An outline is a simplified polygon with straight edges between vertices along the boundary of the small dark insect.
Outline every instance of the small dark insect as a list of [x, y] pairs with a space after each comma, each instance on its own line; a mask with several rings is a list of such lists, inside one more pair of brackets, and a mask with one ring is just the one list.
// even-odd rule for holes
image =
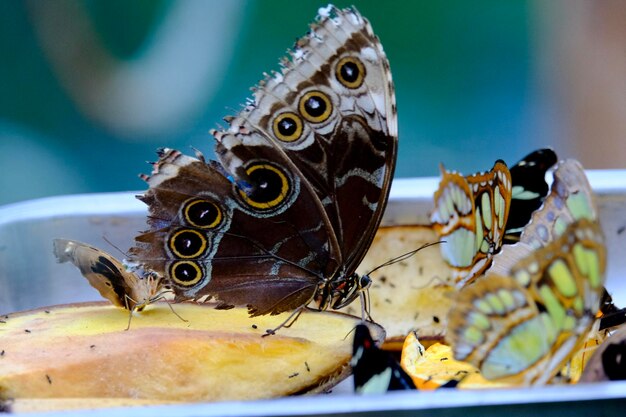
[[96, 345], [90, 345], [91, 350], [92, 349], [96, 347]]
[[292, 378], [297, 376], [300, 374], [296, 372], [297, 373], [294, 373], [288, 376], [288, 378]]
[[253, 325], [251, 326], [253, 329], [257, 329], [259, 327], [255, 324], [251, 324]]
[[387, 278], [387, 277], [383, 275], [378, 278], [378, 281], [384, 284], [385, 282], [386, 284]]
[[5, 352], [5, 350], [1, 350], [3, 351], [0, 351], [0, 356], [4, 356]]
[[307, 362], [305, 361], [304, 363], [306, 367], [308, 373], [309, 371], [310, 373], [310, 368]]
[[435, 316], [433, 316], [433, 320], [435, 323], [439, 323], [440, 321], [439, 317]]
[[27, 329], [23, 330], [27, 333], [31, 333], [31, 331]]
[[49, 310], [45, 310], [43, 311], [47, 314], [50, 314], [50, 311]]
[[441, 361], [446, 361], [450, 358], [444, 357], [439, 360]]
[[623, 233], [626, 229], [626, 225], [624, 226], [622, 226], [617, 229], [617, 234], [619, 235]]
[[4, 316], [5, 319], [9, 319], [9, 316], [7, 315]]
[[49, 384], [52, 384], [52, 380], [50, 376], [46, 374], [46, 378]]

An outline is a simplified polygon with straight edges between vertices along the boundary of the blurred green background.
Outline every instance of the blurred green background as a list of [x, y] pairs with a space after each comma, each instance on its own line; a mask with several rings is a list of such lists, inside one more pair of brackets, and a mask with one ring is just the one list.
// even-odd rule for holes
[[[145, 161], [155, 159], [155, 148], [165, 146], [191, 152], [192, 145], [211, 156], [213, 145], [208, 130], [217, 126], [223, 116], [235, 113], [263, 72], [278, 68], [278, 59], [305, 31], [324, 2], [312, 1], [82, 0], [16, 1], [0, 0], [0, 189], [0, 204], [58, 194], [144, 189], [136, 174], [150, 171]], [[439, 162], [467, 173], [489, 168], [497, 157], [512, 163], [537, 146], [554, 146], [563, 156], [583, 156], [580, 149], [568, 145], [562, 114], [567, 113], [553, 97], [548, 74], [561, 67], [550, 59], [551, 24], [564, 17], [556, 5], [547, 6], [530, 1], [355, 1], [336, 1], [337, 6], [355, 5], [371, 22], [389, 58], [396, 87], [399, 116], [400, 150], [396, 177], [437, 176]]]

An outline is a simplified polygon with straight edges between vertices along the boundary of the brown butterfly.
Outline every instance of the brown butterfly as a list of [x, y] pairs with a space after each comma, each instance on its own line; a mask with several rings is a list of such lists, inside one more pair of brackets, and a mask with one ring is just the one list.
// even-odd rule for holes
[[148, 272], [140, 275], [133, 271], [128, 270], [122, 263], [111, 255], [99, 249], [82, 242], [64, 239], [54, 239], [53, 243], [54, 253], [59, 263], [70, 262], [76, 266], [88, 281], [100, 294], [114, 305], [129, 310], [130, 314], [128, 326], [130, 326], [130, 319], [134, 311], [141, 311], [148, 305], [164, 298], [165, 293], [170, 291], [165, 288], [163, 279], [158, 275], [152, 272]]
[[150, 188], [140, 199], [148, 205], [150, 229], [136, 237], [136, 245], [130, 250], [131, 260], [163, 275], [179, 299], [200, 299], [207, 296], [218, 299], [224, 306], [247, 305], [252, 315], [276, 314], [293, 310], [297, 312], [313, 301], [317, 309], [341, 308], [357, 298], [370, 283], [369, 277], [357, 277], [355, 270], [368, 250], [385, 208], [395, 165], [397, 145], [397, 124], [394, 91], [388, 62], [382, 48], [369, 23], [354, 9], [340, 10], [331, 6], [322, 9], [307, 35], [297, 41], [281, 71], [268, 76], [255, 88], [253, 97], [238, 115], [224, 119], [230, 124], [226, 130], [215, 131], [217, 161], [206, 161], [199, 152], [194, 158], [170, 149], [162, 149], [151, 175], [143, 176]]

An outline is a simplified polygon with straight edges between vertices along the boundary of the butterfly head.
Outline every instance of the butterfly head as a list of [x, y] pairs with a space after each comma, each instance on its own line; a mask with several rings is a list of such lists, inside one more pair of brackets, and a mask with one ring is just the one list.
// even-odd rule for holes
[[358, 297], [361, 297], [369, 288], [372, 282], [369, 275], [359, 275], [356, 273], [355, 273], [341, 280], [335, 282], [331, 282], [330, 295], [330, 305], [332, 309], [340, 309], [348, 305]]

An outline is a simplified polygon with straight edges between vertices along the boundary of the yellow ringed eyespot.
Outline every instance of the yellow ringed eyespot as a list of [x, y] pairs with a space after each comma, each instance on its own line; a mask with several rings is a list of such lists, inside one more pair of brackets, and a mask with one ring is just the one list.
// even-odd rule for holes
[[168, 240], [169, 247], [175, 256], [185, 259], [196, 258], [202, 255], [206, 251], [208, 243], [206, 237], [201, 233], [192, 229], [182, 229], [175, 232]]
[[246, 172], [253, 187], [252, 191], [247, 193], [240, 189], [239, 194], [247, 204], [257, 209], [264, 210], [274, 208], [286, 200], [290, 190], [290, 184], [285, 174], [280, 170], [274, 166], [269, 164], [255, 164], [246, 168]]
[[296, 114], [292, 112], [286, 112], [278, 115], [273, 122], [273, 132], [277, 139], [284, 142], [292, 142], [298, 140], [302, 135], [303, 127], [301, 118]]
[[364, 80], [366, 71], [364, 65], [358, 58], [349, 56], [341, 59], [337, 64], [335, 72], [335, 75], [338, 81], [347, 88], [354, 89], [359, 88], [362, 84]]
[[320, 91], [315, 90], [307, 92], [300, 100], [299, 105], [299, 112], [307, 121], [314, 123], [321, 123], [328, 119], [332, 113], [332, 104], [328, 96]]
[[200, 266], [195, 261], [176, 261], [169, 266], [169, 277], [174, 284], [184, 287], [192, 287], [202, 280], [204, 274]]
[[192, 226], [203, 229], [211, 229], [219, 226], [222, 221], [223, 217], [221, 209], [214, 203], [210, 201], [202, 199], [196, 199], [185, 203], [183, 211], [184, 218], [187, 223]]

